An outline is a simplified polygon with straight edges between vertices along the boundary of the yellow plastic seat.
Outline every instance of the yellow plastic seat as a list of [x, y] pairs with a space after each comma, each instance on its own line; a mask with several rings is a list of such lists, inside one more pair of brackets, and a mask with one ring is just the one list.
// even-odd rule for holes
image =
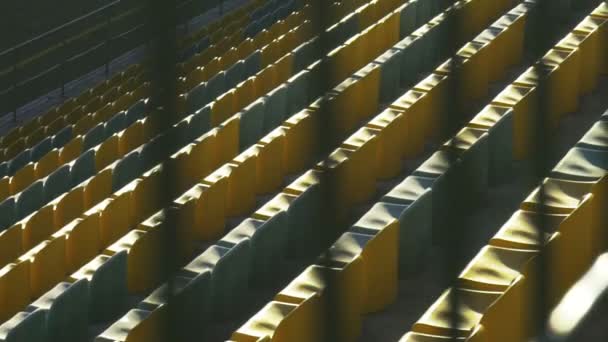
[[[313, 315], [306, 320], [294, 318], [293, 324], [298, 324], [302, 330], [308, 329], [309, 337], [316, 336], [317, 340], [328, 338], [329, 328], [334, 328], [334, 340], [351, 339], [355, 338], [360, 334], [361, 326], [362, 303], [360, 299], [363, 289], [360, 279], [361, 260], [357, 259], [345, 265], [337, 265], [329, 267], [314, 265], [308, 267], [279, 293], [275, 297], [275, 301], [297, 305], [296, 312], [302, 314]], [[335, 319], [332, 327], [328, 327], [324, 317], [328, 309], [326, 305], [334, 305]], [[330, 300], [328, 292], [333, 296]], [[309, 320], [314, 317], [314, 321]]]
[[581, 93], [587, 93], [593, 90], [597, 83], [599, 75], [599, 67], [600, 63], [598, 50], [599, 46], [599, 41], [600, 35], [596, 32], [590, 32], [582, 33], [571, 32], [559, 42], [556, 45], [556, 49], [570, 51], [580, 51], [580, 55], [581, 63], [579, 63], [579, 69]]
[[492, 102], [493, 105], [508, 107], [513, 109], [513, 157], [518, 160], [525, 159], [532, 154], [535, 129], [534, 122], [534, 117], [538, 103], [536, 87], [509, 85], [500, 93], [496, 96]]
[[68, 163], [80, 156], [83, 151], [83, 136], [78, 136], [74, 138], [60, 150], [59, 155], [59, 165], [63, 164]]
[[89, 209], [108, 197], [109, 197], [112, 191], [112, 169], [106, 168], [91, 178], [83, 184], [84, 188], [84, 208]]
[[[412, 332], [434, 335], [465, 337], [472, 333], [484, 314], [488, 309], [498, 298], [502, 292], [488, 291], [479, 291], [460, 288], [449, 288], [439, 297], [412, 327]], [[457, 312], [458, 322], [456, 326], [452, 326], [450, 318], [453, 312], [451, 306], [452, 301], [451, 297], [457, 295], [458, 297], [459, 308], [454, 308]]]
[[403, 117], [401, 125], [403, 126], [403, 132], [407, 132], [407, 136], [403, 141], [401, 157], [407, 159], [415, 157], [421, 153], [430, 134], [438, 128], [438, 118], [436, 113], [433, 109], [431, 99], [427, 93], [419, 91], [408, 91], [388, 107], [394, 111], [393, 115], [399, 113]]
[[26, 188], [31, 184], [37, 179], [35, 173], [34, 164], [30, 162], [14, 174], [10, 179], [9, 187], [12, 194], [16, 194], [20, 192]]
[[27, 251], [50, 237], [57, 229], [54, 219], [54, 207], [51, 205], [46, 205], [27, 217], [22, 222], [22, 231], [23, 237], [22, 242], [23, 246], [23, 250]]
[[255, 90], [255, 98], [261, 97], [272, 90], [276, 86], [278, 82], [277, 81], [279, 76], [277, 67], [274, 65], [269, 65], [261, 71], [255, 75], [255, 82], [254, 86]]
[[608, 54], [605, 47], [608, 43], [608, 17], [601, 15], [599, 16], [587, 16], [575, 27], [574, 32], [576, 32], [593, 35], [599, 35], [599, 42], [597, 51], [598, 53], [600, 71], [604, 74], [608, 73]]
[[211, 123], [212, 127], [217, 126], [226, 120], [236, 112], [235, 103], [235, 91], [233, 90], [228, 91], [216, 98], [216, 99], [211, 105]]
[[244, 108], [255, 100], [255, 81], [254, 77], [250, 77], [236, 86], [234, 97], [235, 95], [235, 108], [240, 109]]
[[30, 281], [30, 293], [33, 298], [37, 298], [43, 294], [65, 278], [66, 273], [65, 252], [65, 237], [60, 237], [53, 239], [44, 241], [37, 245], [19, 258], [19, 262], [29, 263]]
[[376, 168], [376, 175], [381, 179], [389, 179], [395, 177], [400, 173], [402, 164], [402, 158], [407, 148], [409, 134], [402, 134], [406, 131], [405, 122], [405, 117], [402, 112], [391, 108], [388, 108], [368, 122], [367, 127], [374, 129], [378, 140], [378, 146], [376, 158], [378, 165]]
[[146, 219], [161, 207], [163, 202], [162, 193], [163, 176], [161, 168], [156, 168], [146, 173], [141, 179], [141, 181], [137, 180], [131, 196], [131, 202], [129, 205], [130, 215], [133, 219], [133, 222], [140, 222]]
[[78, 186], [73, 188], [68, 192], [59, 196], [49, 203], [54, 206], [54, 219], [57, 227], [59, 228], [64, 226], [81, 215], [84, 211], [84, 190], [82, 186]]
[[190, 225], [194, 228], [193, 233], [196, 239], [205, 241], [217, 238], [222, 235], [226, 223], [227, 211], [226, 205], [228, 194], [228, 188], [229, 180], [223, 176], [217, 177], [215, 173], [205, 178], [204, 184], [199, 184], [192, 189], [195, 193], [200, 191], [200, 195], [195, 199], [194, 208], [192, 208], [195, 220]]
[[272, 84], [269, 91], [277, 87], [282, 83], [287, 81], [292, 75], [294, 56], [292, 53], [289, 53], [277, 60], [274, 65], [276, 70], [276, 78]]
[[[238, 342], [266, 341], [281, 342], [285, 342], [290, 341], [297, 342], [318, 341], [322, 340], [319, 324], [318, 311], [306, 308], [314, 305], [307, 303], [302, 306], [294, 304], [285, 303], [277, 301], [271, 301], [235, 332], [231, 336], [231, 341]], [[313, 304], [319, 301], [311, 299]]]
[[309, 165], [316, 157], [319, 150], [319, 139], [320, 125], [319, 114], [309, 110], [305, 109], [292, 116], [284, 122], [285, 136], [284, 161], [285, 172], [288, 174], [299, 172]]
[[102, 202], [97, 206], [91, 209], [93, 212], [97, 208], [101, 209], [100, 211], [100, 239], [102, 246], [106, 246], [114, 242], [127, 233], [132, 228], [133, 224], [130, 220], [129, 211], [130, 198], [128, 193], [124, 193], [111, 199]]
[[498, 291], [505, 292], [518, 276], [527, 274], [530, 261], [538, 254], [538, 250], [505, 248], [488, 245], [482, 248], [463, 270], [458, 278], [459, 287], [475, 290], [484, 291]]
[[239, 148], [240, 124], [240, 120], [239, 116], [233, 116], [219, 126], [216, 135], [216, 153], [215, 151], [217, 165], [221, 165], [233, 159], [238, 154]]
[[32, 297], [30, 293], [30, 266], [28, 262], [19, 262], [15, 263], [9, 264], [0, 269], [0, 320], [5, 321], [7, 320], [19, 311], [24, 309], [31, 300]]
[[375, 231], [375, 235], [362, 234], [349, 231], [343, 234], [329, 250], [329, 254], [333, 261], [344, 263], [359, 257], [362, 263], [361, 273], [357, 278], [363, 285], [364, 292], [359, 294], [362, 310], [367, 313], [382, 310], [396, 299], [398, 288], [398, 255], [399, 233], [399, 223], [396, 219], [390, 222], [382, 222]]
[[141, 145], [145, 142], [144, 137], [144, 126], [142, 121], [137, 121], [117, 135], [120, 143], [118, 149], [119, 156], [123, 156]]
[[[350, 158], [355, 165], [358, 165], [356, 178], [360, 182], [355, 186], [350, 187], [356, 188], [353, 198], [354, 202], [362, 202], [372, 197], [376, 190], [376, 186], [377, 172], [383, 165], [378, 164], [377, 155], [379, 148], [379, 143], [377, 134], [377, 130], [366, 128], [361, 128], [344, 141], [341, 147], [355, 152]], [[369, 167], [370, 164], [374, 166]]]
[[132, 230], [112, 245], [107, 247], [104, 253], [110, 255], [118, 253], [124, 250], [127, 252], [127, 285], [129, 293], [141, 293], [149, 291], [159, 285], [166, 277], [165, 272], [166, 268], [165, 266], [166, 258], [165, 247], [166, 231], [163, 225], [164, 215], [160, 212], [143, 221], [136, 229]]
[[100, 234], [100, 219], [99, 215], [88, 215], [74, 220], [70, 222], [54, 234], [52, 238], [58, 238], [62, 237], [66, 240], [65, 247], [66, 269], [67, 273], [72, 273], [91, 260], [99, 253], [101, 246], [99, 232]]
[[259, 144], [253, 146], [252, 151], [256, 156], [256, 194], [262, 194], [275, 192], [283, 183], [283, 179], [285, 175], [284, 159], [286, 138], [283, 129], [277, 128], [261, 139]]
[[99, 145], [94, 148], [95, 154], [95, 169], [99, 171], [103, 169], [107, 166], [111, 164], [119, 158], [119, 139], [117, 134], [114, 134], [106, 139], [103, 143]]
[[53, 149], [43, 157], [39, 161], [35, 163], [34, 170], [35, 168], [35, 174], [37, 179], [41, 179], [49, 175], [59, 167], [60, 158], [59, 154], [59, 150]]
[[213, 174], [219, 174], [223, 177], [227, 178], [228, 184], [228, 189], [226, 206], [228, 215], [235, 216], [244, 215], [252, 211], [255, 205], [256, 173], [257, 159], [257, 155], [251, 155], [241, 154], [230, 163], [226, 164]]
[[6, 265], [13, 261], [20, 256], [23, 252], [23, 245], [22, 222], [15, 223], [16, 224], [1, 232], [0, 233], [0, 266]]

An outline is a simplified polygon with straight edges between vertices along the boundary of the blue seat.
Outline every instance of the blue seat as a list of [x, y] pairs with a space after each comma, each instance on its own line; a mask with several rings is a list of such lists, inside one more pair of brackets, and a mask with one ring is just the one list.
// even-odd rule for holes
[[140, 157], [143, 169], [148, 169], [159, 163], [163, 160], [163, 156], [162, 152], [166, 149], [168, 139], [166, 135], [159, 135], [142, 146]]
[[105, 123], [104, 134], [107, 138], [108, 137], [112, 135], [121, 131], [127, 127], [126, 124], [127, 119], [126, 118], [126, 112], [122, 112], [115, 114], [112, 118]]
[[265, 15], [261, 18], [260, 19], [260, 26], [264, 29], [266, 29], [272, 26], [273, 23], [276, 22], [276, 16], [275, 12], [273, 12]]
[[71, 170], [72, 187], [76, 186], [91, 177], [96, 173], [95, 162], [95, 150], [88, 150], [75, 160], [72, 165]]
[[52, 137], [47, 137], [31, 148], [31, 153], [30, 160], [34, 162], [38, 161], [39, 160], [49, 152], [53, 149], [52, 141]]
[[258, 49], [256, 51], [249, 55], [244, 61], [244, 73], [243, 78], [247, 78], [252, 76], [258, 73], [261, 69], [261, 53]]
[[412, 2], [408, 2], [407, 5], [402, 7], [400, 13], [400, 38], [402, 39], [406, 37], [412, 33], [419, 26], [417, 20], [417, 9], [420, 1], [414, 1]]
[[322, 206], [324, 201], [319, 183], [309, 187], [301, 194], [297, 198], [291, 202], [287, 211], [289, 228], [288, 229], [288, 255], [297, 259], [309, 260], [319, 255], [336, 237], [335, 231], [327, 229], [321, 221]]
[[608, 152], [599, 150], [594, 150], [577, 147], [573, 147], [566, 154], [557, 164], [551, 172], [551, 177], [562, 179], [577, 181], [588, 181], [597, 182], [608, 174]]
[[245, 73], [245, 66], [243, 61], [240, 60], [234, 64], [227, 70], [225, 75], [226, 81], [226, 89], [231, 89], [246, 78], [244, 77]]
[[8, 162], [4, 162], [0, 163], [0, 178], [7, 176], [8, 170]]
[[294, 59], [293, 60], [293, 66], [294, 70], [302, 70], [306, 68], [310, 64], [311, 64], [314, 59], [315, 54], [314, 51], [317, 45], [316, 42], [319, 42], [318, 37], [308, 41], [302, 44], [293, 50]]
[[416, 18], [416, 27], [419, 27], [423, 25], [433, 18], [432, 7], [431, 1], [416, 1], [417, 5], [415, 8]]
[[85, 278], [74, 283], [62, 282], [46, 293], [33, 303], [31, 305], [29, 309], [32, 310], [40, 309], [46, 311], [46, 327], [49, 341], [81, 341], [86, 340], [88, 329], [88, 304], [89, 300], [88, 283]]
[[85, 151], [98, 145], [102, 143], [105, 139], [105, 128], [104, 123], [99, 123], [85, 134], [83, 141], [82, 149]]
[[21, 219], [27, 216], [40, 208], [43, 204], [44, 195], [43, 186], [43, 181], [40, 180], [33, 183], [19, 194], [15, 197], [15, 207], [16, 221]]
[[418, 82], [420, 78], [419, 74], [423, 72], [424, 44], [424, 40], [410, 36], [405, 38], [396, 45], [397, 49], [401, 50], [401, 54], [400, 73], [401, 71], [400, 80], [401, 86], [405, 88], [409, 88]]
[[243, 36], [247, 38], [253, 38], [261, 31], [261, 27], [259, 21], [255, 20], [253, 20], [253, 21], [249, 23], [243, 32]]
[[[211, 273], [207, 271], [193, 277], [179, 275], [172, 278], [172, 284], [171, 303], [174, 307], [175, 321], [177, 325], [175, 330], [178, 335], [177, 340], [181, 341], [200, 333], [200, 326], [203, 326], [210, 321], [210, 291]], [[142, 301], [137, 307], [143, 310], [152, 311], [160, 306], [168, 303], [170, 293], [168, 285], [165, 283]]]
[[31, 161], [31, 149], [27, 149], [18, 154], [18, 155], [8, 162], [8, 175], [13, 175]]
[[113, 318], [124, 309], [127, 303], [128, 294], [127, 287], [127, 255], [125, 250], [110, 257], [105, 255], [100, 255], [84, 267], [88, 267], [94, 272], [89, 284], [89, 291], [90, 295], [89, 310], [92, 322], [97, 322], [106, 321]]
[[402, 55], [402, 50], [396, 49], [389, 49], [375, 60], [374, 62], [379, 65], [381, 70], [380, 83], [380, 100], [383, 102], [388, 102], [394, 100], [401, 92], [399, 87], [401, 82], [400, 81], [401, 70], [400, 70]]
[[3, 231], [13, 225], [16, 221], [16, 217], [15, 198], [13, 197], [9, 197], [0, 203], [0, 232]]
[[141, 163], [139, 151], [136, 150], [131, 152], [124, 157], [118, 162], [113, 171], [112, 178], [112, 191], [116, 191], [123, 187], [133, 180], [138, 177], [142, 168]]
[[186, 100], [188, 108], [188, 113], [192, 113], [204, 106], [208, 103], [207, 91], [207, 85], [204, 81], [192, 89], [186, 96]]
[[418, 169], [413, 172], [413, 175], [433, 180], [430, 186], [433, 192], [432, 198], [433, 218], [434, 218], [432, 223], [433, 227], [432, 232], [434, 242], [445, 242], [446, 235], [444, 230], [449, 228], [449, 221], [454, 218], [449, 217], [448, 213], [456, 211], [453, 205], [450, 201], [450, 193], [453, 192], [457, 193], [459, 187], [458, 183], [461, 179], [462, 173], [462, 168], [461, 161], [457, 159], [451, 159], [448, 152], [440, 150], [431, 155], [426, 161], [422, 163]]
[[240, 115], [240, 121], [239, 140], [240, 152], [248, 148], [257, 142], [263, 135], [264, 117], [265, 113], [266, 103], [264, 99], [258, 99], [258, 100], [249, 105], [239, 113]]
[[287, 212], [279, 212], [266, 221], [256, 219], [248, 218], [243, 221], [218, 242], [218, 245], [223, 247], [232, 248], [244, 238], [249, 238], [251, 249], [251, 263], [250, 284], [255, 287], [256, 286], [262, 287], [272, 282], [282, 270], [286, 266], [283, 264], [287, 249]]
[[243, 239], [236, 245], [230, 248], [213, 245], [182, 269], [184, 273], [194, 277], [206, 272], [211, 272], [211, 317], [218, 319], [232, 318], [239, 314], [243, 311], [247, 296], [249, 287], [248, 282], [250, 274], [250, 267], [251, 253], [249, 239]]
[[265, 134], [282, 124], [287, 115], [287, 85], [281, 85], [270, 92], [265, 98], [265, 110], [263, 124], [263, 134]]
[[469, 127], [487, 129], [488, 133], [489, 163], [489, 181], [493, 184], [498, 184], [508, 179], [512, 175], [513, 157], [513, 110], [510, 108], [487, 106], [474, 118], [469, 123]]
[[46, 331], [46, 310], [35, 310], [31, 312], [19, 312], [10, 319], [0, 326], [0, 340], [7, 342], [30, 342], [28, 341], [44, 342], [48, 341]]
[[208, 49], [211, 44], [210, 38], [207, 36], [205, 36], [195, 44], [196, 46], [196, 51], [197, 53], [201, 53]]
[[44, 181], [44, 201], [48, 202], [54, 199], [67, 191], [71, 188], [71, 174], [69, 165], [64, 165], [50, 174]]
[[67, 144], [72, 138], [72, 128], [71, 126], [67, 126], [59, 131], [60, 132], [56, 133], [52, 140], [52, 144], [54, 148], [60, 148]]
[[210, 130], [211, 126], [211, 106], [206, 106], [201, 108], [194, 113], [191, 121], [190, 122], [190, 127], [191, 133], [195, 139], [206, 133]]
[[575, 146], [588, 149], [601, 150], [605, 151], [608, 150], [608, 134], [606, 134], [608, 131], [608, 121], [600, 120], [595, 123], [585, 134], [579, 141]]
[[214, 100], [219, 96], [223, 94], [227, 90], [226, 85], [225, 71], [221, 71], [211, 78], [207, 83], [207, 97], [210, 102]]
[[146, 102], [145, 100], [141, 100], [131, 106], [127, 111], [126, 115], [126, 119], [125, 126], [127, 127], [143, 117], [145, 113], [146, 109]]
[[309, 73], [307, 70], [303, 70], [288, 80], [287, 99], [287, 107], [286, 118], [300, 111], [306, 107], [310, 102], [310, 98], [308, 92], [309, 86]]

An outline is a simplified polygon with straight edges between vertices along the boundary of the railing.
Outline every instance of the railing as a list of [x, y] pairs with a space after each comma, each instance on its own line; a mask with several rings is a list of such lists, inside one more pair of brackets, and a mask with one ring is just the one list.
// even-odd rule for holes
[[[146, 23], [148, 18], [145, 1], [116, 0], [98, 9], [8, 49], [0, 52], [0, 116], [13, 112], [13, 121], [17, 120], [18, 111], [21, 106], [56, 89], [61, 89], [61, 96], [65, 96], [65, 85], [70, 81], [76, 79], [97, 68], [105, 66], [106, 78], [109, 72], [109, 62], [140, 45], [145, 44], [150, 38], [150, 29]], [[183, 23], [204, 12], [222, 4], [219, 0], [187, 0], [177, 4], [177, 23]]]

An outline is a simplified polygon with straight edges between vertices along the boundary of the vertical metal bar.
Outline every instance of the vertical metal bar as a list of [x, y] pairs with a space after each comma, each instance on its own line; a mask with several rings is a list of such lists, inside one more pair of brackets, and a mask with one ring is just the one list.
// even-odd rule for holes
[[[176, 15], [177, 5], [175, 0], [149, 0], [148, 8], [149, 12], [148, 30], [151, 43], [149, 47], [150, 59], [150, 72], [152, 84], [152, 93], [155, 98], [153, 102], [156, 106], [154, 115], [159, 115], [160, 129], [157, 133], [168, 132], [172, 124], [172, 118], [176, 116], [177, 87], [176, 58]], [[174, 284], [172, 275], [175, 271], [177, 263], [177, 251], [175, 219], [175, 210], [167, 210], [164, 225], [167, 232], [165, 240], [165, 247], [168, 254], [164, 264], [168, 278], [167, 283], [168, 291], [167, 306], [168, 312], [166, 326], [168, 334], [167, 338], [171, 341], [177, 340], [177, 316], [175, 312], [181, 309], [173, 305]], [[171, 203], [175, 187], [175, 178], [176, 174], [168, 160], [168, 155], [171, 151], [169, 145], [173, 145], [173, 141], [168, 144], [158, 145], [158, 154], [164, 158], [162, 164], [163, 186], [161, 190], [161, 203], [167, 205]]]
[[[537, 283], [533, 284], [533, 295], [534, 301], [530, 304], [535, 315], [532, 328], [542, 334], [548, 315], [547, 287], [553, 285], [548, 283], [549, 275], [549, 267], [551, 260], [547, 259], [545, 235], [547, 231], [547, 223], [545, 202], [546, 196], [543, 184], [543, 179], [547, 173], [549, 166], [549, 160], [552, 148], [552, 137], [548, 123], [550, 113], [547, 112], [548, 104], [550, 100], [547, 90], [546, 79], [548, 75], [547, 65], [540, 61], [535, 64], [535, 70], [538, 76], [537, 94], [538, 98], [538, 105], [536, 115], [532, 117], [535, 131], [532, 158], [532, 170], [534, 178], [538, 183], [540, 205], [536, 223], [538, 243], [540, 251], [535, 269]], [[551, 0], [538, 0], [538, 12], [536, 30], [533, 34], [535, 35], [534, 58], [541, 58], [550, 43], [550, 37], [553, 18], [549, 18]]]
[[[317, 55], [322, 59], [315, 79], [316, 93], [322, 96], [317, 114], [320, 121], [319, 128], [319, 154], [324, 156], [331, 151], [332, 141], [336, 140], [331, 129], [329, 113], [325, 94], [331, 87], [329, 64], [326, 58], [326, 54], [332, 47], [326, 32], [331, 20], [330, 15], [331, 2], [323, 0], [310, 0], [312, 26], [319, 40]], [[329, 241], [333, 241], [337, 238], [337, 234], [340, 223], [336, 219], [335, 214], [338, 206], [334, 192], [335, 187], [333, 179], [324, 171], [321, 176], [319, 185], [322, 190], [322, 203], [319, 207], [320, 211], [320, 220], [326, 227], [331, 229], [331, 233], [327, 234]], [[324, 281], [328, 290], [325, 294], [326, 300], [325, 306], [326, 310], [322, 313], [326, 329], [325, 340], [330, 341], [337, 340], [336, 325], [332, 323], [338, 314], [336, 297], [335, 293], [331, 288], [331, 270], [324, 268]]]
[[[443, 223], [450, 222], [450, 227], [442, 226], [441, 230], [446, 238], [441, 240], [441, 246], [443, 250], [445, 270], [444, 277], [445, 284], [453, 288], [449, 299], [449, 309], [450, 339], [455, 342], [458, 338], [457, 328], [460, 324], [461, 301], [457, 288], [457, 279], [461, 265], [462, 253], [462, 242], [466, 240], [461, 222], [461, 212], [458, 199], [460, 177], [456, 177], [457, 183], [453, 179], [447, 181], [447, 200], [448, 206], [446, 215], [447, 219]], [[445, 43], [449, 45], [450, 50], [453, 55], [449, 67], [449, 90], [446, 101], [446, 105], [442, 110], [441, 117], [443, 122], [441, 126], [446, 128], [445, 134], [440, 134], [441, 139], [451, 136], [455, 131], [460, 120], [461, 99], [459, 97], [459, 90], [461, 86], [460, 61], [456, 54], [461, 41], [458, 33], [462, 32], [460, 14], [458, 10], [453, 10], [448, 18], [449, 32]], [[457, 159], [453, 138], [448, 147], [448, 159], [450, 167], [450, 171], [454, 175]], [[450, 5], [458, 4], [456, 0], [451, 0]], [[463, 175], [464, 179], [470, 179]], [[442, 139], [439, 143], [443, 143]]]

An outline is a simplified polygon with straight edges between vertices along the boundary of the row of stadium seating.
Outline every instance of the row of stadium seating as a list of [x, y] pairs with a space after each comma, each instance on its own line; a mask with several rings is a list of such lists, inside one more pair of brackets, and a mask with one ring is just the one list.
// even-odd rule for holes
[[[57, 249], [49, 248], [40, 248], [44, 251], [55, 250]], [[40, 257], [36, 259], [40, 260], [44, 260], [46, 258]], [[37, 279], [41, 279], [45, 277], [40, 277]], [[30, 261], [32, 259], [34, 259], [30, 257]], [[107, 216], [111, 216], [109, 215], [104, 215]], [[119, 202], [117, 201], [116, 201], [117, 203]], [[40, 252], [39, 250], [38, 252]]]
[[[380, 310], [393, 301], [396, 295], [398, 278], [422, 267], [419, 263], [429, 249], [431, 238], [445, 234], [438, 230], [446, 226], [436, 223], [447, 211], [439, 200], [446, 197], [447, 181], [457, 184], [458, 194], [471, 200], [476, 190], [482, 190], [488, 179], [499, 179], [497, 174], [489, 170], [501, 171], [500, 165], [492, 166], [491, 156], [504, 157], [512, 160], [517, 156], [511, 151], [505, 150], [505, 146], [513, 145], [515, 129], [507, 121], [513, 120], [514, 106], [502, 107], [490, 105], [471, 121], [470, 127], [462, 129], [453, 139], [453, 144], [447, 143], [400, 184], [388, 193], [330, 248], [328, 254], [304, 271], [257, 314], [234, 334], [232, 339], [236, 341], [262, 340], [265, 336], [276, 340], [322, 340], [328, 330], [344, 339], [351, 340], [357, 336], [362, 313]], [[330, 311], [343, 316], [333, 317], [334, 327], [324, 325], [328, 293], [333, 293], [331, 305], [339, 306]], [[487, 340], [523, 341], [505, 333], [510, 327], [502, 319], [499, 326], [504, 328]], [[589, 73], [588, 65], [574, 64], [574, 73], [585, 73], [597, 78], [600, 68], [593, 68]], [[601, 47], [591, 48], [576, 46], [585, 52], [591, 61], [599, 61]], [[448, 165], [445, 150], [455, 147], [458, 159], [454, 165]], [[449, 324], [447, 312], [443, 311], [432, 316], [445, 327]], [[608, 41], [596, 30], [589, 33], [588, 39], [597, 39], [603, 47]], [[482, 339], [480, 329], [469, 328], [466, 332], [471, 334], [470, 341]], [[366, 160], [375, 160], [379, 166], [382, 153], [376, 152], [375, 156], [369, 156]], [[406, 336], [407, 341], [432, 341], [416, 336]], [[350, 179], [349, 185], [365, 183], [362, 178]], [[251, 222], [239, 236], [247, 236], [244, 232], [258, 226]], [[482, 280], [490, 270], [483, 269], [476, 273]], [[458, 179], [468, 174], [478, 175], [474, 180]], [[593, 141], [605, 132], [596, 127]], [[362, 174], [363, 162], [353, 173]], [[474, 126], [480, 122], [486, 123], [484, 130]], [[449, 302], [443, 296], [441, 309]], [[441, 335], [448, 339], [452, 335], [444, 331]], [[356, 194], [348, 193], [345, 198], [354, 198]], [[508, 165], [510, 161], [500, 160], [501, 165]], [[563, 70], [567, 70], [568, 63], [562, 62]], [[560, 77], [549, 74], [551, 81]], [[392, 150], [391, 156], [403, 154]], [[555, 269], [564, 269], [565, 265], [561, 264]], [[484, 262], [486, 269], [493, 263]], [[464, 313], [463, 317], [476, 317]], [[585, 88], [582, 94], [593, 88]], [[580, 31], [581, 24], [574, 31]], [[417, 145], [409, 143], [400, 146]], [[448, 216], [447, 221], [455, 219]], [[522, 8], [516, 8], [510, 14]]]

